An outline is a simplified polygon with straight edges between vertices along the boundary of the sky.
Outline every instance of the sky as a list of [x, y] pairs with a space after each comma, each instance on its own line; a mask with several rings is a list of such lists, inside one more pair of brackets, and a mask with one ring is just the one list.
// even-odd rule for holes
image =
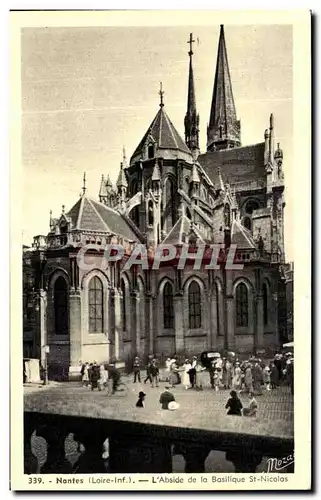
[[[197, 107], [200, 117], [200, 144], [202, 153], [206, 147], [206, 128], [209, 117], [214, 79], [219, 32], [219, 25], [208, 26], [27, 28], [21, 30], [22, 165], [23, 169], [23, 243], [29, 245], [35, 235], [49, 233], [49, 210], [55, 218], [60, 216], [63, 204], [69, 210], [78, 200], [82, 185], [83, 172], [86, 172], [88, 195], [97, 199], [102, 174], [116, 181], [124, 145], [129, 159], [159, 109], [159, 81], [163, 83], [165, 109], [178, 131], [184, 138], [184, 117], [186, 112], [188, 76], [188, 38], [191, 31], [195, 39], [193, 60]], [[225, 25], [226, 44], [237, 115], [241, 122], [242, 146], [264, 141], [264, 131], [269, 125], [269, 115], [273, 111], [275, 124], [275, 138], [284, 151], [285, 197], [285, 231], [286, 259], [293, 260], [292, 236], [293, 184], [292, 153], [293, 122], [292, 81], [292, 27], [288, 25]]]

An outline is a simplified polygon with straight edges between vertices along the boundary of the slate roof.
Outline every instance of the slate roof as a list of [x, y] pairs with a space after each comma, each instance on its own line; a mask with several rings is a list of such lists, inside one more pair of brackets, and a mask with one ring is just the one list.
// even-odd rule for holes
[[85, 196], [82, 196], [66, 215], [72, 220], [72, 230], [84, 230], [101, 232], [118, 235], [123, 237], [130, 241], [137, 241], [138, 237], [130, 226], [120, 213], [115, 210]]
[[211, 152], [207, 152], [198, 156], [198, 161], [202, 166], [215, 186], [219, 185], [218, 172], [219, 166], [224, 183], [234, 184], [238, 182], [265, 179], [266, 177], [264, 161], [264, 142], [256, 144], [248, 146]]
[[188, 154], [192, 154], [188, 148], [171, 121], [164, 109], [164, 107], [160, 107], [160, 108], [154, 119], [140, 142], [132, 156], [133, 158], [143, 151], [144, 147], [149, 136], [151, 136], [157, 144], [158, 148], [179, 150]]
[[[191, 229], [191, 221], [186, 215], [182, 215], [184, 216], [180, 217], [163, 241], [162, 244], [183, 244], [188, 242], [188, 238], [191, 232], [193, 231], [200, 241], [204, 242], [203, 238], [195, 225]], [[184, 234], [187, 240], [186, 242], [183, 236]]]
[[241, 250], [250, 249], [255, 249], [256, 245], [252, 235], [239, 221], [233, 219], [231, 230], [231, 243], [236, 244], [238, 249], [243, 249]]

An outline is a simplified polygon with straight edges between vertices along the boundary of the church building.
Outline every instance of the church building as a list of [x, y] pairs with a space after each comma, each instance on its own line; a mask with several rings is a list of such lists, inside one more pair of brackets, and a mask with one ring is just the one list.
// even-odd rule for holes
[[[39, 358], [43, 365], [47, 355], [49, 376], [67, 375], [82, 361], [107, 362], [112, 359], [130, 362], [136, 354], [143, 359], [152, 353], [162, 357], [174, 354], [197, 355], [207, 350], [257, 353], [276, 348], [287, 339], [284, 264], [284, 193], [283, 152], [276, 140], [273, 113], [267, 119], [268, 128], [262, 132], [262, 143], [242, 146], [241, 124], [237, 116], [228, 61], [224, 29], [221, 25], [212, 99], [209, 111], [206, 152], [200, 151], [199, 138], [200, 123], [197, 109], [193, 70], [193, 38], [190, 34], [187, 108], [184, 121], [185, 137], [181, 137], [167, 113], [162, 89], [155, 115], [128, 162], [124, 151], [116, 186], [112, 185], [109, 176], [102, 175], [97, 200], [86, 196], [85, 176], [82, 194], [72, 207], [54, 218], [51, 213], [48, 235], [35, 237], [32, 247], [23, 249], [23, 296], [24, 356]], [[151, 262], [157, 245], [174, 245], [179, 251], [220, 244], [222, 248], [216, 269], [206, 269], [203, 263], [198, 270], [190, 258], [182, 270], [175, 259], [162, 264], [159, 269], [137, 265], [124, 270], [125, 264], [138, 244], [145, 245]], [[109, 244], [120, 244], [124, 250], [123, 259], [105, 262], [104, 251]], [[224, 257], [231, 245], [236, 245], [235, 261], [240, 269], [228, 269]], [[79, 265], [79, 253], [85, 250], [85, 265]]]

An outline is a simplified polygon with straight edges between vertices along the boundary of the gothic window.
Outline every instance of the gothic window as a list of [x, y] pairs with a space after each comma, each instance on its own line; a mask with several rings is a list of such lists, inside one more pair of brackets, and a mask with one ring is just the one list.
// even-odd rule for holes
[[252, 223], [251, 218], [247, 216], [248, 217], [244, 217], [243, 222], [244, 227], [250, 231], [252, 230]]
[[244, 283], [240, 283], [236, 288], [236, 327], [244, 327], [248, 326], [248, 291], [246, 286]]
[[150, 200], [148, 203], [148, 223], [151, 227], [153, 225], [154, 221], [153, 206], [153, 202]]
[[149, 159], [154, 158], [154, 145], [152, 144], [148, 146], [148, 157]]
[[172, 285], [168, 282], [167, 282], [164, 287], [163, 294], [163, 310], [164, 328], [167, 329], [173, 329], [174, 327], [174, 314], [173, 293], [173, 289]]
[[230, 227], [230, 206], [227, 204], [225, 204], [224, 209], [224, 221], [225, 227]]
[[247, 214], [252, 215], [253, 211], [258, 209], [259, 207], [259, 203], [257, 201], [253, 200], [249, 200], [246, 204], [245, 210]]
[[165, 192], [166, 214], [166, 228], [168, 232], [171, 228], [172, 228], [175, 223], [175, 195], [174, 184], [172, 180], [168, 178], [167, 178], [165, 182]]
[[188, 294], [189, 316], [189, 329], [196, 329], [201, 327], [201, 294], [199, 285], [196, 281], [192, 281], [189, 287]]
[[126, 314], [127, 304], [126, 287], [124, 279], [122, 279], [121, 282], [122, 300], [122, 327], [124, 332], [126, 331], [127, 327]]
[[69, 326], [68, 317], [68, 295], [67, 284], [66, 280], [62, 277], [58, 277], [55, 283], [54, 288], [54, 299], [55, 321], [55, 331], [56, 335], [68, 335]]
[[89, 333], [103, 333], [103, 285], [101, 280], [95, 275], [89, 282]]
[[266, 283], [264, 283], [263, 286], [263, 314], [264, 324], [265, 326], [268, 325], [268, 288]]
[[219, 335], [221, 334], [220, 329], [220, 310], [219, 303], [220, 301], [219, 288], [216, 282], [215, 284], [215, 298], [216, 312], [216, 316], [217, 334]]

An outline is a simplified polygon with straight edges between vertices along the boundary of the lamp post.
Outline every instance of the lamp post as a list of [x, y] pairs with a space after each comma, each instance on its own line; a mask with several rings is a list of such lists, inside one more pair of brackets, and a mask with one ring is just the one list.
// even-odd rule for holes
[[43, 348], [44, 348], [45, 358], [44, 374], [43, 385], [47, 385], [48, 383], [48, 354], [50, 351], [50, 346], [48, 345], [44, 345]]

